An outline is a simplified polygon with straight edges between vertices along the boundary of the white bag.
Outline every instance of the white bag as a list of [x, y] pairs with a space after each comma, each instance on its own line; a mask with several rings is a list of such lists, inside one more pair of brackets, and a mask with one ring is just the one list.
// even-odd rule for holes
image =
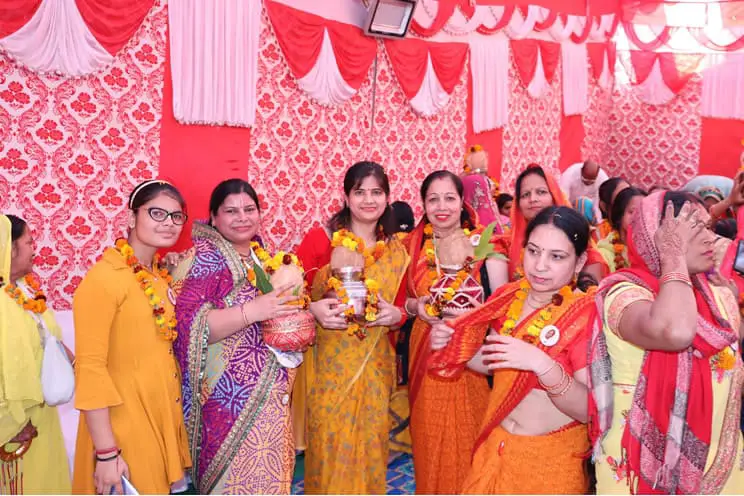
[[74, 371], [63, 345], [49, 332], [42, 318], [37, 319], [39, 325], [40, 335], [42, 330], [44, 334], [42, 341], [43, 347], [43, 358], [41, 372], [41, 381], [44, 400], [48, 406], [56, 406], [69, 402], [73, 397], [75, 389], [75, 382]]

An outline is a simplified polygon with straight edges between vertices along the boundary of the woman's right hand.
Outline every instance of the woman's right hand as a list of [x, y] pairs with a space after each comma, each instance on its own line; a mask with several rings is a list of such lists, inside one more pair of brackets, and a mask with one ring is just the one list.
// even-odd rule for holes
[[122, 476], [130, 479], [129, 469], [127, 464], [120, 455], [116, 459], [103, 462], [97, 460], [94, 473], [94, 480], [97, 494], [103, 495], [116, 494], [123, 494], [122, 480]]
[[418, 298], [417, 307], [417, 316], [428, 324], [433, 326], [435, 324], [443, 321], [439, 318], [430, 316], [426, 311], [426, 304], [430, 303], [432, 297], [428, 296], [423, 296]]
[[661, 258], [662, 265], [667, 265], [674, 270], [680, 270], [686, 268], [686, 255], [689, 242], [698, 232], [703, 227], [703, 223], [698, 220], [698, 211], [688, 202], [684, 204], [678, 214], [674, 216], [674, 207], [670, 201], [666, 206], [665, 216], [654, 236], [654, 241]]
[[348, 325], [346, 318], [343, 314], [348, 307], [335, 298], [326, 298], [310, 304], [310, 311], [321, 326], [326, 329], [339, 330], [347, 329]]
[[431, 349], [434, 351], [440, 350], [446, 347], [451, 340], [455, 330], [448, 326], [444, 321], [437, 319], [439, 321], [432, 325], [431, 332], [430, 331]]
[[286, 304], [291, 301], [297, 300], [297, 296], [289, 294], [283, 294], [292, 289], [294, 285], [290, 283], [279, 287], [268, 293], [257, 297], [251, 301], [244, 304], [243, 310], [246, 316], [253, 322], [261, 322], [289, 314], [299, 311], [300, 307]]

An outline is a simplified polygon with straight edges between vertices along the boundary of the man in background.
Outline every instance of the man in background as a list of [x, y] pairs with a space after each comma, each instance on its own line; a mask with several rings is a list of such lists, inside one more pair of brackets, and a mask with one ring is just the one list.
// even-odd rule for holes
[[587, 160], [586, 162], [573, 164], [564, 171], [560, 179], [560, 186], [570, 203], [573, 204], [581, 197], [586, 197], [592, 200], [595, 212], [595, 218], [598, 223], [602, 219], [602, 215], [599, 209], [599, 186], [608, 179], [608, 175], [600, 167], [597, 163]]

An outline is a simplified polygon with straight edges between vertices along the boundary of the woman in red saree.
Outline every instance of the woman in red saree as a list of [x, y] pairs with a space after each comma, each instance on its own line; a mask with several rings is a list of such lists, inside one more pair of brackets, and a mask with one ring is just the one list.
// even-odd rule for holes
[[585, 424], [587, 416], [586, 358], [588, 338], [594, 310], [593, 290], [587, 294], [573, 290], [575, 280], [585, 263], [590, 234], [589, 226], [582, 216], [568, 207], [550, 207], [542, 210], [525, 229], [524, 279], [500, 287], [483, 306], [451, 322], [451, 327], [437, 323], [432, 332], [431, 347], [436, 350], [460, 346], [462, 342], [476, 343], [482, 340], [488, 327], [492, 329], [486, 341], [467, 365], [471, 370], [484, 374], [493, 374], [493, 388], [482, 424], [475, 443], [471, 466], [461, 492], [469, 494], [579, 494], [587, 492], [588, 480], [584, 468], [584, 455], [588, 453], [589, 443]]
[[[442, 378], [428, 373], [431, 354], [429, 340], [430, 324], [441, 320], [427, 314], [425, 306], [430, 294], [430, 288], [439, 278], [439, 272], [429, 263], [436, 250], [435, 243], [454, 235], [463, 235], [463, 219], [468, 216], [463, 208], [463, 186], [460, 178], [447, 171], [436, 171], [429, 175], [422, 184], [421, 193], [426, 215], [420, 224], [404, 241], [412, 260], [408, 273], [408, 298], [406, 302], [406, 313], [416, 317], [410, 340], [409, 401], [411, 412], [410, 424], [417, 494], [458, 494], [469, 466], [473, 446], [489, 391], [486, 377], [466, 370], [457, 377]], [[480, 279], [480, 264], [472, 270], [476, 280]]]
[[[515, 191], [515, 199], [517, 203], [511, 210], [511, 221], [512, 229], [508, 233], [494, 238], [496, 247], [508, 260], [495, 263], [491, 278], [494, 282], [494, 288], [509, 281], [514, 281], [522, 277], [521, 259], [527, 224], [543, 209], [552, 205], [570, 207], [569, 203], [555, 179], [536, 164], [531, 164], [517, 176]], [[594, 243], [590, 242], [587, 252], [587, 261], [584, 271], [594, 277], [595, 281], [599, 281], [607, 274], [608, 269], [603, 257], [596, 249]]]
[[738, 348], [741, 337], [739, 310], [735, 294], [727, 286], [714, 286], [709, 275], [714, 265], [714, 235], [707, 227], [710, 218], [699, 199], [688, 192], [659, 192], [644, 198], [628, 229], [627, 241], [631, 268], [620, 270], [603, 281], [597, 295], [598, 316], [593, 328], [590, 364], [590, 424], [596, 464], [598, 494], [741, 494], [744, 490], [742, 463], [743, 440], [739, 425], [741, 397], [744, 371]]

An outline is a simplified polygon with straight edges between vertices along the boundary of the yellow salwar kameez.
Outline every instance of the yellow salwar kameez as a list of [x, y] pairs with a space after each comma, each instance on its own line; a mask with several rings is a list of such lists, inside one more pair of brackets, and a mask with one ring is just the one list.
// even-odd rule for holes
[[[57, 409], [46, 405], [44, 401], [40, 376], [43, 354], [41, 339], [36, 320], [4, 291], [0, 289], [0, 445], [7, 451], [15, 450], [20, 445], [10, 442], [30, 421], [39, 434], [32, 440], [29, 450], [24, 454], [17, 467], [22, 473], [22, 484], [14, 492], [29, 494], [69, 494], [71, 487], [69, 466]], [[10, 278], [11, 242], [11, 225], [7, 217], [0, 215], [0, 275], [6, 283]], [[47, 310], [42, 316], [48, 329], [56, 338], [61, 339], [61, 331], [51, 310]], [[0, 468], [7, 479], [16, 475], [15, 462], [0, 463]], [[12, 493], [9, 485], [0, 483], [0, 494]]]
[[[596, 462], [597, 494], [629, 494], [630, 488], [627, 478], [627, 468], [621, 455], [621, 442], [625, 426], [625, 418], [630, 410], [645, 351], [623, 340], [616, 334], [616, 327], [623, 310], [636, 301], [653, 301], [653, 295], [647, 290], [629, 282], [623, 282], [614, 287], [605, 299], [603, 321], [607, 348], [611, 358], [614, 395], [613, 420], [611, 428], [602, 443], [603, 454]], [[740, 407], [730, 404], [734, 401], [740, 405], [743, 369], [741, 361], [737, 359], [735, 369], [724, 371], [717, 368], [714, 357], [710, 357], [713, 370], [713, 409], [711, 442], [705, 468], [706, 474], [715, 463], [720, 463], [720, 456], [725, 455], [737, 457], [720, 494], [744, 494], [744, 472], [742, 468], [742, 452], [744, 445], [739, 425]], [[719, 309], [728, 319], [734, 329], [738, 329], [740, 319], [736, 302], [728, 290], [712, 286]], [[738, 350], [729, 349], [732, 354]]]
[[[389, 450], [390, 417], [388, 413], [391, 395], [396, 385], [395, 353], [387, 334], [388, 327], [370, 327], [366, 338], [361, 340], [343, 330], [326, 330], [319, 325], [314, 364], [315, 380], [309, 387], [307, 398], [308, 414], [308, 444], [306, 452], [305, 490], [307, 494], [384, 494], [386, 489], [386, 473]], [[395, 299], [409, 260], [406, 250], [396, 238], [387, 243], [383, 255], [366, 271], [366, 275], [379, 283], [381, 297], [390, 303]], [[325, 292], [331, 269], [327, 266], [320, 270], [314, 281], [312, 292], [313, 299], [320, 299]]]

